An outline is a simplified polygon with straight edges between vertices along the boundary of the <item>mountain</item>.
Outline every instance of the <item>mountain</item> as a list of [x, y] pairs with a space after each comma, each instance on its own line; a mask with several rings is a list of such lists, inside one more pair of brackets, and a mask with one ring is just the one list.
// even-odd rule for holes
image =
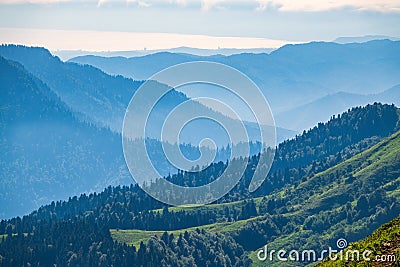
[[[83, 120], [101, 127], [108, 128], [117, 133], [121, 133], [124, 116], [130, 100], [137, 89], [143, 82], [130, 79], [119, 76], [110, 76], [98, 69], [90, 66], [82, 66], [75, 63], [62, 62], [59, 58], [52, 56], [49, 51], [43, 48], [28, 47], [11, 45], [1, 45], [0, 50], [0, 55], [6, 58], [20, 63], [31, 73], [46, 84], [74, 112]], [[190, 99], [182, 93], [171, 90], [158, 102], [151, 114], [149, 132], [146, 138], [161, 139], [160, 133], [166, 116], [178, 105]], [[197, 130], [189, 127], [182, 139], [186, 143], [190, 143], [197, 146], [199, 141], [208, 136], [210, 127], [204, 119], [196, 124]], [[241, 125], [240, 121], [231, 119], [222, 114], [210, 109], [195, 101], [191, 101], [192, 108], [189, 110], [215, 118], [227, 125]], [[251, 122], [245, 122], [251, 141], [257, 141], [259, 134], [258, 126]], [[277, 143], [294, 136], [295, 132], [287, 129], [277, 128]], [[215, 142], [220, 147], [227, 145], [226, 136], [214, 135]], [[153, 88], [165, 88], [165, 85], [154, 82]], [[167, 140], [173, 143], [177, 141], [175, 140]]]
[[[247, 187], [254, 172], [259, 156], [254, 156], [249, 159], [241, 159], [248, 162], [247, 170], [236, 188], [222, 199], [221, 203], [242, 200], [248, 197], [258, 197], [278, 192], [287, 185], [298, 185], [303, 178], [312, 177], [317, 173], [321, 173], [347, 159], [365, 150], [400, 128], [398, 109], [393, 106], [377, 104], [359, 108], [355, 108], [331, 120], [326, 124], [321, 123], [317, 126], [289, 141], [282, 143], [277, 148], [273, 165], [269, 174], [264, 183], [258, 191], [249, 194]], [[126, 209], [127, 215], [132, 211], [136, 212], [163, 207], [164, 206], [145, 194], [137, 185], [129, 187], [123, 187], [109, 188], [99, 195], [81, 196], [81, 200], [68, 202], [59, 201], [57, 205], [47, 206], [29, 216], [29, 220], [51, 218], [53, 214], [57, 214], [56, 218], [68, 220], [76, 216], [83, 216], [86, 209], [90, 209], [99, 222], [110, 220], [112, 213]], [[197, 173], [185, 172], [180, 171], [179, 173], [165, 177], [175, 183], [190, 186], [194, 183], [205, 184], [218, 177], [222, 170], [226, 169], [226, 163], [219, 162], [212, 164], [207, 168]], [[128, 202], [121, 206], [113, 206], [121, 198]], [[105, 210], [96, 208], [99, 204], [111, 206]], [[135, 224], [133, 220], [125, 220], [128, 225]], [[181, 223], [193, 223], [192, 219]], [[99, 213], [111, 212], [105, 216]], [[136, 205], [138, 200], [141, 205]], [[83, 206], [79, 207], [81, 201]]]
[[[75, 64], [65, 64], [58, 58], [51, 55], [49, 51], [43, 48], [39, 48], [9, 45], [2, 45], [0, 48], [0, 53], [4, 58], [16, 61], [23, 65], [26, 70], [42, 81], [73, 111], [80, 114], [84, 120], [98, 125], [101, 127], [107, 127], [114, 131], [120, 131], [122, 123], [122, 117], [126, 107], [132, 95], [141, 83], [124, 78], [120, 76], [114, 77], [110, 76], [95, 68], [88, 66], [79, 66]], [[180, 102], [186, 98], [181, 94], [175, 96]]]
[[[203, 266], [208, 264], [215, 266], [243, 266], [286, 265], [276, 261], [270, 262], [260, 261], [256, 256], [265, 243], [271, 249], [299, 250], [313, 249], [319, 252], [329, 246], [334, 247], [338, 238], [345, 238], [351, 242], [364, 237], [383, 224], [398, 216], [400, 212], [399, 197], [400, 132], [396, 132], [371, 147], [362, 149], [353, 154], [350, 149], [345, 150], [350, 154], [326, 169], [310, 168], [314, 169], [296, 182], [286, 181], [282, 188], [258, 198], [250, 198], [240, 201], [193, 207], [168, 207], [147, 196], [138, 186], [110, 187], [100, 193], [73, 197], [66, 201], [53, 202], [22, 218], [18, 217], [0, 221], [0, 231], [2, 238], [0, 245], [0, 259], [3, 265], [84, 265], [153, 266], [160, 264], [182, 266]], [[352, 110], [350, 115], [340, 114], [343, 120], [364, 114], [367, 119], [369, 113], [377, 108], [391, 110], [391, 106], [377, 105]], [[287, 262], [288, 266], [303, 266], [313, 260]], [[363, 129], [362, 123], [347, 130]], [[214, 166], [214, 170], [202, 174], [217, 173], [221, 170]], [[305, 134], [299, 140], [309, 139], [310, 135]], [[381, 127], [370, 127], [376, 131]], [[375, 123], [387, 123], [383, 120]]]
[[[291, 222], [298, 221], [288, 231], [282, 232], [277, 239], [267, 238], [266, 243], [270, 250], [282, 248], [288, 251], [295, 249], [299, 251], [308, 250], [317, 250], [317, 259], [320, 259], [321, 251], [329, 246], [337, 250], [337, 240], [345, 238], [349, 243], [363, 238], [370, 234], [381, 225], [399, 216], [400, 212], [399, 190], [400, 152], [398, 148], [400, 144], [400, 132], [397, 132], [374, 146], [329, 169], [302, 180], [297, 186], [288, 186], [282, 191], [265, 198], [263, 210], [269, 211], [273, 214], [283, 214]], [[254, 252], [251, 258], [260, 266], [265, 266], [267, 262], [263, 263], [256, 259]], [[272, 266], [281, 266], [277, 260]]]
[[[196, 224], [191, 227], [170, 226], [166, 224], [156, 224], [156, 230], [141, 230], [137, 228], [125, 230], [111, 230], [112, 237], [119, 242], [136, 246], [141, 242], [147, 242], [152, 235], [162, 235], [162, 228], [175, 235], [187, 231], [205, 230], [211, 232], [223, 233], [230, 236], [246, 250], [251, 252], [249, 256], [253, 262], [252, 266], [301, 266], [323, 259], [327, 255], [321, 254], [324, 248], [338, 249], [337, 240], [352, 242], [371, 234], [377, 227], [400, 215], [399, 195], [400, 185], [399, 181], [400, 167], [399, 155], [400, 131], [373, 146], [337, 164], [326, 170], [304, 177], [300, 183], [289, 183], [282, 189], [263, 197], [241, 201], [201, 207], [191, 207], [184, 209], [180, 207], [170, 208], [167, 215], [170, 220], [175, 216], [181, 218], [197, 218], [208, 214], [212, 219], [205, 223]], [[279, 261], [275, 255], [274, 260], [268, 260], [268, 256], [260, 259], [256, 255], [265, 255], [266, 244], [269, 252], [283, 249], [287, 253], [282, 257], [286, 257], [292, 249], [298, 251], [302, 256], [302, 251], [309, 250], [315, 251], [315, 260], [311, 255], [309, 260], [289, 260], [285, 262]], [[384, 233], [379, 236], [375, 234], [366, 240], [373, 244], [371, 248], [376, 252], [377, 244], [385, 244], [387, 251], [394, 251], [388, 249], [388, 242], [392, 248], [398, 245], [396, 238], [398, 231], [398, 224], [388, 229], [389, 224], [381, 228]], [[164, 208], [160, 216], [168, 211]], [[154, 210], [155, 214], [161, 210]], [[333, 266], [344, 266], [339, 264]]]
[[361, 106], [371, 103], [378, 102], [390, 104], [394, 104], [400, 107], [400, 84], [380, 93], [365, 95], [342, 92], [327, 95], [321, 98], [288, 111], [278, 114], [275, 119], [280, 122], [282, 127], [288, 128], [299, 131], [310, 128], [317, 123], [323, 121], [328, 121], [332, 113], [333, 114], [340, 114], [350, 107]]
[[[260, 156], [255, 156], [248, 159], [246, 172], [235, 188], [230, 191], [221, 201], [234, 201], [249, 197], [256, 197], [266, 195], [279, 190], [288, 184], [294, 185], [298, 183], [305, 177], [311, 176], [318, 172], [322, 172], [344, 160], [366, 149], [382, 139], [399, 130], [399, 110], [393, 105], [384, 105], [376, 103], [376, 104], [353, 108], [337, 116], [333, 116], [328, 122], [317, 125], [292, 139], [283, 142], [277, 146], [273, 163], [264, 183], [255, 192], [250, 193], [248, 189]], [[211, 170], [220, 171], [225, 169], [227, 165], [214, 164], [200, 173], [189, 173], [171, 177], [172, 182], [183, 185], [201, 184], [209, 184], [217, 175], [213, 174]]]
[[92, 51], [72, 50], [53, 50], [52, 54], [57, 56], [66, 61], [70, 59], [75, 57], [89, 55], [105, 57], [134, 57], [143, 56], [147, 55], [161, 52], [182, 53], [196, 55], [200, 56], [221, 55], [229, 55], [243, 53], [269, 53], [276, 49], [272, 48], [254, 48], [244, 49], [230, 48], [208, 49], [204, 49], [188, 47], [176, 47], [176, 48], [157, 50], [144, 50], [122, 51], [112, 51], [96, 52]]
[[365, 35], [367, 36], [349, 37], [340, 37], [336, 38], [333, 42], [342, 44], [351, 43], [359, 43], [371, 41], [376, 40], [386, 40], [399, 41], [400, 39], [400, 38], [387, 36], [383, 35]]
[[[126, 105], [134, 91], [141, 83], [121, 77], [112, 77], [92, 67], [83, 67], [76, 64], [64, 63], [49, 54], [47, 50], [40, 48], [30, 48], [19, 46], [1, 46], [0, 52], [23, 62], [10, 61], [2, 57], [1, 66], [2, 74], [0, 83], [1, 93], [1, 147], [3, 152], [1, 158], [1, 182], [0, 199], [4, 207], [0, 212], [0, 217], [4, 218], [27, 213], [49, 201], [66, 198], [72, 195], [98, 190], [109, 185], [128, 184], [132, 182], [122, 151], [120, 129]], [[176, 173], [177, 169], [170, 163], [162, 152], [162, 143], [149, 137], [146, 142], [152, 161], [162, 176]], [[155, 111], [164, 116], [155, 116], [152, 126], [153, 133], [159, 131], [165, 115], [177, 105], [189, 99], [181, 93], [173, 91], [161, 100]], [[183, 139], [187, 144], [179, 144], [183, 154], [189, 159], [193, 160], [200, 157], [200, 148], [189, 144], [193, 139]], [[193, 129], [187, 135], [198, 139], [208, 133], [209, 129], [200, 123], [199, 130]], [[229, 150], [221, 147], [216, 153], [216, 161], [225, 161], [230, 158]], [[207, 114], [214, 113], [197, 102], [192, 105]], [[293, 131], [279, 130], [282, 138], [293, 136]], [[258, 130], [250, 122], [247, 126], [251, 134], [255, 136]], [[229, 125], [234, 123], [228, 119], [221, 114], [217, 114], [221, 121], [225, 120]], [[256, 145], [251, 145], [251, 153], [257, 153], [261, 149]], [[202, 150], [211, 153], [209, 147]], [[216, 138], [217, 143], [222, 141]]]
[[[103, 127], [81, 120], [81, 116], [71, 109], [45, 84], [31, 74], [20, 64], [0, 57], [0, 87], [1, 91], [0, 108], [1, 148], [2, 152], [0, 159], [1, 171], [0, 201], [3, 206], [0, 212], [0, 217], [5, 218], [27, 213], [50, 201], [58, 199], [66, 199], [72, 195], [97, 191], [109, 185], [125, 185], [133, 182], [126, 166], [121, 143], [121, 135]], [[150, 152], [150, 157], [159, 172], [163, 175], [176, 172], [176, 167], [172, 166], [162, 152], [162, 145], [169, 146], [153, 139], [146, 139], [146, 146]], [[200, 149], [187, 144], [179, 146], [182, 152], [188, 159], [197, 159], [200, 155]], [[217, 152], [216, 160], [225, 160], [229, 158], [226, 151]], [[259, 151], [258, 145], [251, 144], [252, 153]], [[206, 147], [202, 151], [208, 151]]]
[[[251, 78], [260, 88], [268, 100], [275, 115], [313, 101], [325, 96], [339, 92], [358, 94], [374, 94], [379, 93], [400, 83], [400, 57], [400, 42], [387, 40], [378, 40], [362, 43], [340, 44], [335, 43], [317, 42], [284, 46], [268, 54], [257, 54], [245, 53], [228, 56], [218, 55], [204, 57], [186, 54], [169, 53], [163, 52], [140, 57], [125, 58], [121, 57], [112, 57], [84, 56], [73, 58], [70, 62], [93, 65], [110, 74], [117, 75], [117, 74], [141, 80], [145, 79], [167, 67], [180, 63], [201, 60], [223, 63], [238, 69]], [[278, 126], [288, 123], [277, 121]]]
[[97, 127], [81, 121], [77, 119], [67, 105], [42, 82], [30, 74], [19, 64], [0, 57], [0, 71], [1, 141], [1, 179], [0, 200], [2, 208], [0, 213], [0, 217], [8, 217], [26, 213], [53, 199], [66, 198], [72, 194], [76, 194], [98, 190], [110, 184], [131, 183], [131, 179], [126, 167], [121, 150], [121, 136], [106, 129]]

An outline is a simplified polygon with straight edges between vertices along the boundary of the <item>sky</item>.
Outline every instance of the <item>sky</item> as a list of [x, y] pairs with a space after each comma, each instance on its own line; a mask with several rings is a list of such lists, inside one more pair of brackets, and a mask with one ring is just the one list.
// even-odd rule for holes
[[109, 0], [90, 1], [76, 0], [0, 0], [0, 42], [40, 46], [44, 46], [52, 50], [118, 51], [122, 50], [165, 49], [183, 46], [212, 49], [223, 48], [276, 48], [288, 43], [316, 41], [331, 41], [338, 37], [347, 36], [382, 35], [400, 37], [400, 0], [256, 0], [245, 1], [241, 0]]

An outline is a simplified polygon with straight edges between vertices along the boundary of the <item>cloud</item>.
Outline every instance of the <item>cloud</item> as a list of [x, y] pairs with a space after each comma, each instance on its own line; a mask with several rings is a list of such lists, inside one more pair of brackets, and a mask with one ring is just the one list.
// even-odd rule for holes
[[107, 0], [99, 0], [97, 4], [98, 7], [102, 6], [106, 1]]
[[140, 0], [98, 0], [97, 5], [99, 7], [105, 4], [106, 3], [124, 3], [124, 2], [128, 4], [132, 4], [141, 7], [146, 7], [146, 8], [151, 6], [151, 4], [149, 2]]
[[24, 3], [35, 4], [46, 4], [62, 2], [68, 2], [72, 0], [0, 0], [0, 4], [20, 4]]
[[201, 3], [202, 9], [203, 11], [207, 11], [214, 7], [215, 6], [219, 3], [223, 2], [225, 0], [202, 0]]
[[164, 33], [113, 32], [105, 31], [64, 30], [29, 29], [15, 28], [0, 28], [0, 43], [11, 44], [22, 44], [30, 46], [43, 46], [52, 50], [74, 50], [97, 51], [118, 51], [141, 50], [145, 47], [150, 50], [159, 49], [166, 49], [183, 46], [190, 47], [207, 49], [228, 48], [276, 48], [288, 43], [290, 41], [261, 38], [239, 37], [219, 37], [203, 35]]
[[299, 1], [289, 0], [257, 0], [258, 4], [257, 10], [260, 11], [267, 9], [267, 7], [273, 7], [283, 12], [301, 11], [312, 12], [318, 12], [331, 10], [349, 7], [357, 10], [364, 11], [371, 10], [369, 11], [390, 12], [400, 12], [400, 0], [334, 0], [336, 1], [328, 0], [303, 0]]
[[151, 4], [145, 1], [137, 0], [127, 0], [127, 3], [132, 3], [136, 4], [140, 7], [150, 7], [151, 5]]
[[[160, 4], [179, 5], [179, 6], [200, 5], [203, 12], [204, 11], [208, 11], [216, 7], [220, 8], [233, 6], [237, 6], [237, 8], [253, 8], [256, 4], [256, 11], [263, 11], [271, 8], [283, 12], [320, 12], [337, 9], [346, 8], [351, 8], [355, 10], [364, 11], [393, 12], [400, 12], [400, 0], [246, 0], [164, 0], [98, 0], [98, 5], [102, 5], [106, 2], [121, 2], [134, 3], [141, 7], [145, 7], [156, 6]], [[45, 4], [70, 1], [79, 2], [84, 2], [84, 0], [0, 0], [0, 4], [15, 4], [22, 3]]]
[[[168, 0], [164, 1], [160, 0], [156, 1], [153, 0], [153, 2], [157, 3], [166, 2], [172, 4], [176, 4], [180, 6], [187, 6], [190, 4], [200, 4], [201, 6], [202, 11], [207, 11], [213, 8], [219, 4], [220, 3], [224, 2], [228, 3], [233, 1], [232, 0], [228, 1], [230, 0]], [[237, 2], [241, 2], [239, 1], [234, 1]]]
[[187, 4], [187, 0], [169, 0], [169, 3], [175, 3], [182, 6], [186, 6]]

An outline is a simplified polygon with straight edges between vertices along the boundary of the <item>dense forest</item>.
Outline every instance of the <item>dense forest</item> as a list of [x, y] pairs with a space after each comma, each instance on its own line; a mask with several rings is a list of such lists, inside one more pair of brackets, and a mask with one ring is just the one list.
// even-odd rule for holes
[[[56, 264], [62, 266], [100, 265], [109, 266], [154, 266], [150, 264], [193, 266], [246, 266], [255, 261], [253, 254], [248, 254], [267, 243], [291, 237], [289, 246], [309, 246], [313, 248], [332, 243], [339, 236], [346, 234], [352, 242], [363, 237], [382, 224], [397, 216], [400, 212], [397, 195], [393, 194], [399, 187], [399, 133], [386, 138], [399, 128], [398, 108], [390, 105], [375, 104], [352, 109], [278, 146], [274, 163], [271, 172], [260, 189], [252, 194], [248, 193], [247, 186], [260, 154], [243, 160], [248, 161], [248, 167], [238, 186], [220, 201], [212, 205], [197, 208], [179, 209], [168, 207], [156, 201], [143, 192], [137, 185], [109, 187], [102, 192], [72, 197], [67, 201], [58, 201], [42, 207], [28, 215], [1, 221], [0, 263], [4, 266], [38, 265], [45, 266]], [[167, 233], [151, 237], [136, 248], [112, 239], [109, 229], [128, 229], [168, 231], [188, 229], [186, 233], [175, 234]], [[196, 174], [184, 172], [165, 177], [177, 183], [208, 182], [224, 170], [226, 163], [219, 162]], [[209, 225], [227, 222], [229, 229], [215, 232], [202, 229], [203, 225]], [[319, 238], [322, 234], [330, 238]]]
[[[234, 201], [248, 197], [263, 196], [281, 188], [288, 184], [295, 184], [342, 161], [364, 150], [383, 138], [393, 133], [400, 128], [398, 109], [393, 105], [384, 105], [376, 103], [365, 107], [357, 107], [337, 116], [332, 116], [331, 120], [326, 123], [320, 123], [313, 128], [298, 135], [293, 139], [283, 142], [276, 148], [274, 161], [268, 176], [262, 186], [253, 194], [248, 193], [248, 188], [254, 169], [258, 162], [259, 154], [248, 159], [246, 172], [236, 187], [220, 201]], [[180, 172], [174, 176], [166, 178], [176, 184], [192, 186], [194, 184], [207, 184], [222, 173], [227, 164], [218, 163], [211, 165], [201, 173]]]
[[[218, 203], [241, 200], [246, 198], [263, 196], [280, 189], [285, 185], [298, 183], [317, 173], [321, 172], [366, 149], [380, 140], [394, 132], [399, 128], [399, 122], [398, 111], [396, 107], [388, 105], [375, 104], [360, 108], [355, 108], [343, 114], [339, 117], [333, 118], [325, 124], [321, 124], [297, 137], [278, 146], [273, 167], [262, 187], [252, 195], [248, 193], [247, 186], [252, 175], [259, 156], [254, 156], [249, 159], [242, 159], [248, 161], [247, 170], [237, 186]], [[118, 213], [120, 217], [119, 221], [124, 221], [128, 223], [123, 225], [112, 224], [113, 227], [126, 228], [136, 228], [130, 214], [162, 208], [163, 204], [157, 202], [146, 194], [136, 185], [126, 186], [109, 187], [100, 193], [83, 194], [79, 197], [73, 197], [68, 201], [58, 201], [40, 208], [31, 214], [23, 217], [22, 221], [30, 221], [25, 225], [31, 225], [37, 220], [64, 220], [91, 215], [102, 224], [109, 224]], [[226, 163], [221, 162], [212, 164], [204, 170], [196, 173], [186, 172], [178, 172], [178, 174], [165, 177], [175, 183], [190, 185], [196, 180], [201, 184], [207, 184], [213, 177], [217, 177], [224, 170]], [[381, 123], [380, 127], [371, 127], [364, 133], [360, 134], [357, 129], [363, 124], [367, 125], [369, 121], [375, 121]], [[180, 226], [183, 228], [193, 226], [193, 220], [184, 220], [188, 225]], [[354, 127], [354, 132], [346, 129], [350, 127]], [[316, 136], [323, 136], [327, 137], [324, 139]], [[337, 129], [343, 124], [342, 130]], [[326, 132], [332, 132], [329, 137]], [[286, 157], [284, 151], [289, 151]], [[146, 217], [143, 212], [141, 217]], [[333, 132], [336, 128], [336, 136]], [[84, 213], [90, 210], [90, 214]], [[3, 219], [2, 225], [6, 224]], [[301, 158], [298, 154], [304, 155]], [[29, 228], [22, 231], [29, 231]]]
[[50, 228], [39, 227], [27, 235], [19, 234], [12, 237], [3, 237], [1, 244], [0, 266], [7, 266], [116, 266], [217, 266], [249, 266], [250, 260], [245, 257], [245, 253], [242, 247], [234, 242], [231, 237], [220, 234], [211, 234], [204, 231], [186, 232], [176, 237], [165, 232], [161, 237], [151, 237], [147, 244], [141, 243], [139, 249], [114, 242], [106, 228], [102, 229], [91, 223], [79, 220], [53, 223]]

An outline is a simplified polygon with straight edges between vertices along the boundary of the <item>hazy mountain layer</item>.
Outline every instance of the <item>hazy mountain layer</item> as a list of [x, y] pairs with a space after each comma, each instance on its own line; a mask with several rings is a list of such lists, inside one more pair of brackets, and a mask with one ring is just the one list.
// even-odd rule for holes
[[[41, 80], [78, 116], [83, 120], [101, 127], [105, 127], [119, 133], [122, 131], [122, 124], [126, 109], [134, 93], [143, 82], [117, 76], [111, 76], [91, 66], [83, 66], [73, 63], [66, 63], [51, 55], [49, 51], [43, 48], [33, 48], [11, 45], [2, 45], [0, 49], [0, 54], [4, 57], [21, 63], [28, 71]], [[178, 105], [190, 99], [182, 93], [171, 90], [159, 101], [152, 112], [148, 127], [149, 133], [146, 137], [161, 139], [160, 132], [165, 119], [169, 112]], [[198, 141], [206, 137], [210, 126], [204, 119], [196, 125], [197, 130], [192, 127], [187, 129], [186, 133], [181, 139], [186, 143], [191, 143], [197, 147]], [[235, 125], [241, 125], [240, 121], [236, 121], [210, 109], [197, 102], [193, 101], [191, 110], [195, 110], [201, 114], [216, 118], [224, 124]], [[251, 141], [258, 141], [259, 131], [256, 124], [249, 122], [245, 122]], [[294, 131], [277, 128], [277, 143], [294, 136]], [[219, 135], [214, 135], [215, 142], [220, 147], [227, 145], [227, 140]], [[154, 83], [154, 87], [165, 87], [165, 85]], [[177, 140], [166, 140], [173, 143]]]
[[[145, 79], [169, 66], [185, 62], [200, 60], [219, 62], [236, 68], [250, 77], [261, 89], [270, 103], [272, 110], [276, 116], [280, 113], [313, 101], [325, 96], [339, 92], [343, 92], [366, 95], [379, 93], [400, 83], [400, 42], [387, 40], [378, 40], [362, 43], [341, 44], [333, 43], [315, 42], [304, 44], [286, 45], [268, 54], [240, 54], [228, 56], [219, 55], [203, 57], [186, 54], [160, 53], [139, 57], [128, 58], [114, 57], [83, 56], [74, 58], [69, 61], [84, 64], [89, 64], [97, 67], [110, 74], [117, 74], [138, 79]], [[276, 121], [279, 126], [289, 124], [289, 121]], [[326, 111], [334, 115], [337, 111]]]
[[281, 123], [282, 127], [293, 129], [299, 131], [310, 128], [318, 122], [328, 121], [332, 114], [339, 114], [345, 111], [350, 107], [361, 106], [371, 103], [378, 102], [391, 104], [395, 104], [396, 106], [400, 106], [400, 84], [381, 93], [364, 95], [358, 94], [341, 92], [332, 94], [326, 96], [288, 111], [280, 113], [276, 116], [276, 120]]
[[1, 182], [0, 197], [1, 206], [0, 217], [7, 217], [23, 214], [53, 199], [66, 198], [71, 195], [100, 189], [107, 185], [132, 182], [121, 151], [121, 139], [119, 135], [108, 130], [94, 126], [76, 119], [73, 112], [43, 83], [28, 73], [20, 64], [8, 61], [0, 56], [1, 120], [1, 169], [0, 178]]

